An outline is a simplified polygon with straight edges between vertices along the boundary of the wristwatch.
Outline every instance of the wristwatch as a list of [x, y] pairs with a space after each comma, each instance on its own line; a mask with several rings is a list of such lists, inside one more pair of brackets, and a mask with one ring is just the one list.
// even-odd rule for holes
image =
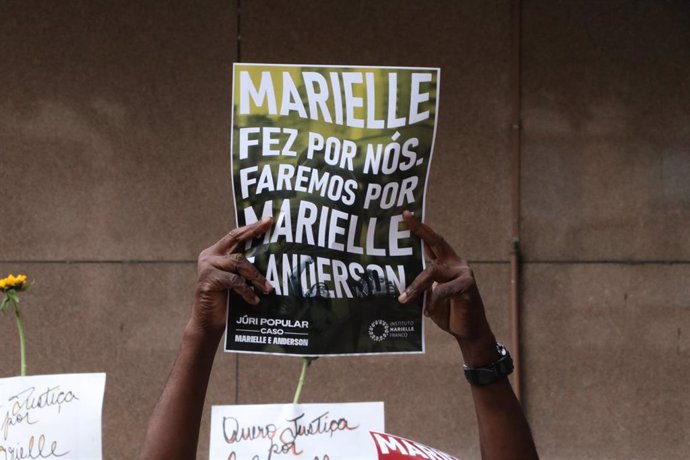
[[480, 386], [491, 384], [509, 375], [513, 372], [514, 368], [513, 362], [509, 352], [504, 345], [497, 343], [496, 345], [499, 356], [497, 360], [485, 366], [479, 367], [471, 367], [463, 364], [464, 375], [470, 384]]

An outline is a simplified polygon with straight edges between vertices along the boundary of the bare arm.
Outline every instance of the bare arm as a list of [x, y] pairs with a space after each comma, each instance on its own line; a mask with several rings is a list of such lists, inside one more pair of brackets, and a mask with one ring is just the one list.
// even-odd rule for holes
[[[466, 364], [474, 367], [487, 365], [497, 360], [496, 340], [485, 316], [484, 306], [471, 269], [465, 261], [458, 257], [445, 240], [426, 225], [419, 222], [408, 212], [404, 212], [403, 217], [411, 231], [423, 240], [431, 262], [425, 271], [416, 278], [399, 299], [403, 304], [427, 291], [427, 308], [425, 312], [439, 327], [454, 336], [457, 341]], [[526, 419], [507, 377], [492, 384], [471, 387], [479, 429], [481, 453], [484, 460], [529, 460], [539, 458]]]
[[245, 242], [264, 234], [273, 223], [269, 218], [252, 225], [235, 229], [214, 245], [200, 253], [198, 264], [198, 276], [195, 299], [191, 316], [184, 330], [181, 347], [168, 381], [150, 419], [140, 458], [144, 460], [163, 459], [170, 460], [195, 459], [203, 407], [214, 358], [225, 327], [228, 290], [233, 289], [251, 304], [259, 303], [255, 290], [268, 294], [273, 288], [244, 257], [241, 253]]

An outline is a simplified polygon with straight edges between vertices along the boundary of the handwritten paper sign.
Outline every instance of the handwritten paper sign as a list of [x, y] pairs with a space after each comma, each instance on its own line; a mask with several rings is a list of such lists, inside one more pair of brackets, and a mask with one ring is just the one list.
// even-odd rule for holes
[[250, 224], [270, 215], [274, 220], [274, 228], [248, 245], [246, 255], [275, 287], [275, 294], [261, 297], [260, 306], [249, 305], [233, 293], [228, 318], [225, 350], [310, 356], [423, 352], [422, 299], [401, 306], [396, 298], [424, 268], [421, 242], [402, 224], [402, 211], [408, 210], [423, 219], [426, 186], [435, 135], [440, 69], [426, 68], [272, 65], [243, 63], [234, 65], [233, 110], [231, 157], [237, 226]]
[[101, 423], [102, 407], [106, 376], [103, 372], [92, 374], [64, 374], [6, 378], [0, 380], [0, 460], [31, 459], [83, 459], [96, 460], [101, 459]]
[[365, 403], [311, 404], [212, 406], [210, 449], [210, 460], [265, 460], [274, 459], [343, 460], [374, 459], [370, 452], [374, 451], [370, 431], [384, 431], [384, 408], [382, 402]]

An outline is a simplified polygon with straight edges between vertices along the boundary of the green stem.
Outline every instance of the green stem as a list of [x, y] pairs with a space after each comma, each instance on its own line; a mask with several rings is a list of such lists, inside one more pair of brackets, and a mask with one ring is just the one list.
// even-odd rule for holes
[[312, 361], [315, 359], [307, 357], [302, 359], [303, 363], [301, 372], [296, 390], [293, 401], [293, 404], [297, 404], [299, 401], [304, 383], [306, 379], [307, 371]]
[[26, 353], [25, 336], [23, 324], [21, 317], [19, 308], [17, 304], [13, 302], [14, 306], [15, 316], [19, 335], [20, 343], [21, 369], [21, 376], [26, 376], [26, 367], [27, 369], [26, 360]]

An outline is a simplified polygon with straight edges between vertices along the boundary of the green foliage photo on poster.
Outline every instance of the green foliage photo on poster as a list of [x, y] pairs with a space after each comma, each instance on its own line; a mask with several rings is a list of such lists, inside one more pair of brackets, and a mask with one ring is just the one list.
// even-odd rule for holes
[[404, 209], [422, 217], [436, 124], [440, 70], [435, 68], [418, 68], [234, 64], [231, 169], [238, 227], [250, 224], [270, 215], [275, 221], [270, 231], [247, 247], [246, 256], [272, 284], [276, 292], [261, 298], [259, 306], [249, 305], [238, 296], [231, 297], [225, 343], [226, 351], [269, 353], [309, 356], [423, 352], [422, 300], [401, 306], [396, 297], [424, 269], [422, 243], [401, 223]]

